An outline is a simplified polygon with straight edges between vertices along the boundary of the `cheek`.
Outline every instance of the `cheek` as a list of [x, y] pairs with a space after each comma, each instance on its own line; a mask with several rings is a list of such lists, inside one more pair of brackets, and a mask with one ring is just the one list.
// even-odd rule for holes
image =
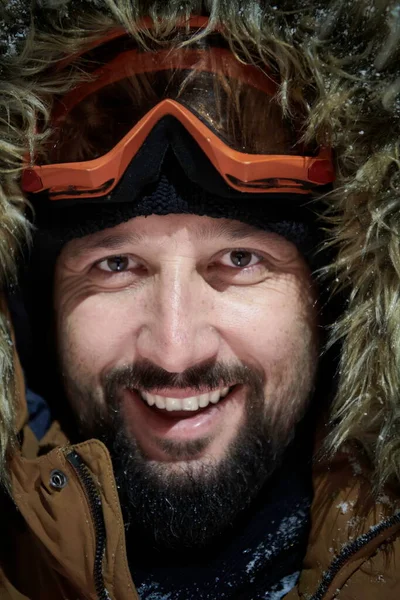
[[306, 286], [301, 279], [293, 277], [274, 281], [262, 287], [244, 290], [235, 290], [220, 317], [220, 322], [232, 342], [239, 357], [255, 362], [264, 370], [268, 371], [271, 364], [289, 364], [302, 356], [315, 355], [317, 344], [317, 326], [314, 306], [314, 296], [308, 281]]
[[113, 367], [118, 363], [132, 361], [133, 355], [133, 344], [135, 324], [135, 313], [132, 309], [132, 301], [120, 294], [97, 294], [86, 298], [67, 311], [62, 308], [58, 311], [57, 319], [58, 344], [60, 349], [63, 362], [89, 372], [99, 375], [109, 367]]

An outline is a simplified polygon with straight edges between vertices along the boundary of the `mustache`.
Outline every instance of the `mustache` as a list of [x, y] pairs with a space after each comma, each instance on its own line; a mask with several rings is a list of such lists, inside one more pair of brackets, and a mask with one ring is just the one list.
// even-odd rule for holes
[[189, 388], [199, 391], [205, 388], [212, 389], [220, 387], [229, 387], [239, 384], [247, 385], [257, 389], [262, 389], [265, 379], [264, 375], [260, 370], [245, 364], [226, 364], [208, 361], [191, 367], [181, 373], [172, 373], [149, 361], [145, 360], [113, 369], [106, 374], [103, 379], [103, 386], [108, 396], [113, 396], [118, 388], [139, 389], [143, 391], [148, 391], [171, 387], [180, 389]]

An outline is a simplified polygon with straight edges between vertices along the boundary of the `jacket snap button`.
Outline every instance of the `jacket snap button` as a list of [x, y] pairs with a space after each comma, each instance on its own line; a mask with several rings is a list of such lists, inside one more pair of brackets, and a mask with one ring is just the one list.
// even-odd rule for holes
[[60, 490], [64, 488], [67, 484], [68, 478], [67, 480], [67, 476], [61, 471], [56, 469], [51, 472], [50, 477], [50, 482], [49, 482], [51, 487], [56, 490]]

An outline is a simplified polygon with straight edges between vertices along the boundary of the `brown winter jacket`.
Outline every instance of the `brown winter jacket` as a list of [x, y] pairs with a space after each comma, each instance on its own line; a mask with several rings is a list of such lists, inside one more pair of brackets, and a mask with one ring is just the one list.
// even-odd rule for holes
[[[28, 426], [22, 427], [27, 415], [20, 377], [20, 399], [21, 451], [12, 459], [11, 472], [13, 493], [16, 508], [3, 496], [1, 508], [0, 600], [104, 600], [130, 600], [138, 598], [129, 570], [126, 556], [123, 521], [109, 454], [101, 442], [94, 439], [72, 447], [56, 422], [39, 445]], [[388, 494], [373, 501], [367, 472], [351, 454], [344, 453], [328, 468], [319, 463], [314, 468], [314, 498], [312, 506], [312, 528], [299, 584], [286, 596], [286, 600], [330, 600], [337, 597], [341, 600], [375, 600], [384, 594], [386, 600], [397, 600], [400, 596], [400, 510]]]

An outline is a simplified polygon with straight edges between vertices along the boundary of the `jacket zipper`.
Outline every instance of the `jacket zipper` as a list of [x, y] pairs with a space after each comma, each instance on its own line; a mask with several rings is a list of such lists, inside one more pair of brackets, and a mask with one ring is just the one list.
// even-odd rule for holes
[[93, 570], [94, 582], [98, 600], [111, 600], [104, 583], [102, 563], [105, 549], [106, 535], [101, 498], [88, 468], [77, 452], [73, 451], [65, 456], [74, 469], [84, 489], [89, 505], [94, 525], [96, 542], [94, 566]]
[[322, 600], [335, 577], [339, 572], [347, 561], [361, 549], [384, 531], [396, 525], [400, 524], [400, 512], [395, 514], [395, 515], [384, 520], [379, 524], [371, 528], [369, 532], [362, 535], [352, 542], [346, 545], [344, 549], [340, 553], [332, 562], [329, 568], [324, 574], [321, 582], [315, 594], [309, 600]]

